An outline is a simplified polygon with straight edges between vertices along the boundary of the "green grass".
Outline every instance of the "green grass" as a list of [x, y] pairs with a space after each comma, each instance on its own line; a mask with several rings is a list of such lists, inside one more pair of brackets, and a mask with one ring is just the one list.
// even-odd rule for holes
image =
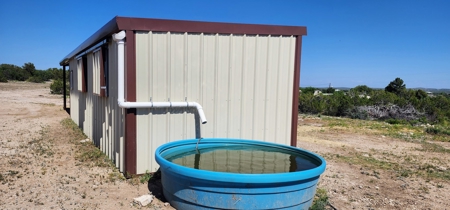
[[146, 183], [152, 178], [152, 174], [149, 174], [151, 173], [147, 170], [144, 175], [140, 176], [140, 183]]
[[422, 142], [421, 143], [422, 149], [418, 149], [416, 150], [427, 152], [445, 153], [449, 153], [450, 155], [450, 149], [447, 149], [438, 144], [425, 141], [424, 141]]
[[68, 130], [67, 134], [70, 138], [70, 142], [76, 145], [76, 153], [75, 157], [80, 163], [90, 167], [94, 166], [97, 167], [108, 167], [112, 169], [112, 172], [109, 173], [107, 177], [102, 177], [106, 180], [104, 181], [113, 183], [116, 181], [122, 181], [126, 179], [123, 174], [118, 171], [118, 170], [112, 162], [95, 144], [90, 141], [86, 142], [79, 142], [87, 137], [82, 131], [70, 118], [66, 118], [61, 121], [61, 124]]
[[[53, 143], [53, 139], [50, 137], [49, 132], [49, 127], [47, 126], [41, 126], [38, 137], [34, 138], [29, 142], [28, 143], [28, 147], [32, 149], [33, 153], [35, 153], [46, 158], [54, 155], [53, 146], [52, 141]], [[21, 145], [21, 147], [26, 147], [25, 145]]]
[[[379, 169], [388, 170], [395, 170], [400, 168], [399, 164], [397, 163], [393, 163], [386, 161], [379, 160], [375, 158], [369, 156], [365, 156], [360, 153], [356, 152], [350, 155], [352, 156], [347, 156], [336, 154], [334, 159], [354, 165], [358, 165], [366, 167], [373, 170]], [[332, 154], [331, 157], [333, 156]]]
[[[429, 163], [422, 164], [417, 161], [412, 159], [408, 156], [403, 159], [403, 161], [395, 162], [386, 161], [377, 159], [369, 156], [365, 156], [358, 152], [353, 152], [348, 155], [331, 154], [327, 154], [323, 155], [326, 159], [332, 160], [331, 159], [341, 162], [348, 163], [348, 164], [361, 166], [374, 171], [373, 173], [369, 173], [366, 175], [371, 175], [378, 178], [378, 174], [380, 173], [375, 170], [380, 170], [391, 171], [395, 173], [400, 177], [410, 177], [414, 176], [421, 177], [427, 179], [450, 180], [450, 169], [443, 170], [434, 165], [428, 164]], [[400, 157], [394, 159], [398, 161]], [[439, 165], [439, 159], [437, 165]]]
[[359, 133], [370, 134], [382, 135], [404, 140], [408, 141], [425, 140], [432, 140], [446, 142], [450, 142], [450, 128], [442, 126], [428, 127], [426, 128], [418, 126], [415, 126], [400, 120], [391, 120], [387, 122], [377, 121], [363, 120], [346, 118], [330, 117], [321, 117], [322, 121], [330, 128], [335, 129], [347, 129], [353, 132]]
[[66, 118], [61, 121], [61, 125], [66, 128], [72, 131], [73, 132], [69, 133], [70, 136], [72, 140], [72, 142], [83, 139], [87, 138], [87, 137], [77, 125], [69, 118]]
[[308, 209], [313, 210], [324, 210], [326, 206], [327, 206], [329, 201], [328, 202], [329, 196], [328, 198], [327, 192], [326, 190], [322, 188], [318, 188], [315, 195], [312, 206]]
[[107, 167], [114, 167], [110, 159], [98, 148], [91, 142], [81, 142], [79, 141], [88, 138], [81, 130], [70, 118], [66, 118], [61, 121], [61, 123], [64, 127], [70, 131], [66, 134], [70, 136], [70, 142], [74, 143], [77, 147], [77, 153], [75, 157], [77, 160], [83, 163], [88, 166]]

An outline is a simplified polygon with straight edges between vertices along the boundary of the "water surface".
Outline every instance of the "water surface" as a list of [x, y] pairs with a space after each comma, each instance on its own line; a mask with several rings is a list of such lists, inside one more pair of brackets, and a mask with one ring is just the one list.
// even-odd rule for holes
[[176, 164], [191, 168], [211, 171], [235, 173], [246, 174], [260, 174], [283, 173], [307, 170], [317, 167], [321, 164], [318, 160], [305, 155], [300, 152], [295, 152], [283, 149], [264, 146], [240, 146], [233, 145], [235, 146], [216, 147], [190, 151], [184, 151], [167, 158], [167, 160]]

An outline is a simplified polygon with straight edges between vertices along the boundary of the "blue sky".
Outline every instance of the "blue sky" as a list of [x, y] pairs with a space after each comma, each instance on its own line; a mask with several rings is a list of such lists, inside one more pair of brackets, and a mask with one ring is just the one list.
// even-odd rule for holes
[[398, 77], [402, 78], [408, 88], [420, 87], [441, 88], [450, 88], [450, 1], [446, 0], [427, 1], [423, 0], [304, 0], [261, 0], [257, 1], [243, 0], [191, 0], [187, 1], [139, 0], [120, 1], [110, 0], [78, 1], [58, 0], [0, 0], [0, 62], [21, 66], [28, 61], [34, 63], [37, 69], [59, 67], [60, 60], [116, 15], [134, 17], [245, 23], [288, 25], [307, 26], [308, 34], [303, 40], [301, 71], [301, 86], [326, 87], [330, 82], [333, 87], [353, 87], [359, 85], [365, 85], [376, 88], [383, 88], [391, 81]]

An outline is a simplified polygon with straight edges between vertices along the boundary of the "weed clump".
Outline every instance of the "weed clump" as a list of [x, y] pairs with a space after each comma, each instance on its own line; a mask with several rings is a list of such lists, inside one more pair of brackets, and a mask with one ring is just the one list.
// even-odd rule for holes
[[310, 210], [321, 210], [325, 209], [325, 208], [329, 203], [328, 198], [329, 200], [329, 198], [325, 189], [321, 188], [318, 188], [314, 199], [313, 202], [312, 207], [311, 205]]

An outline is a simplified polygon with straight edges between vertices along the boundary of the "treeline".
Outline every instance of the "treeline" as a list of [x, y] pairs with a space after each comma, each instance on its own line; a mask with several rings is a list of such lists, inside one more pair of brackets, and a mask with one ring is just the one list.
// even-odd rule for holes
[[413, 125], [418, 124], [437, 124], [449, 126], [450, 120], [450, 96], [444, 93], [438, 94], [429, 94], [422, 90], [417, 90], [407, 89], [402, 79], [398, 78], [389, 83], [384, 90], [378, 90], [370, 88], [364, 85], [358, 86], [347, 91], [337, 91], [331, 88], [320, 90], [312, 87], [304, 88], [300, 88], [301, 92], [299, 95], [299, 110], [301, 113], [320, 114], [331, 116], [338, 116], [362, 119], [374, 119], [385, 120], [391, 123], [409, 123]]
[[[22, 67], [11, 64], [0, 64], [0, 82], [17, 81], [25, 81], [37, 83], [41, 83], [52, 80], [52, 85], [51, 83], [50, 89], [52, 94], [62, 94], [63, 90], [63, 70], [56, 68], [50, 68], [46, 70], [37, 70], [32, 62], [27, 62]], [[66, 70], [66, 82], [70, 81], [69, 80], [69, 75]], [[65, 89], [68, 91], [68, 82]]]

